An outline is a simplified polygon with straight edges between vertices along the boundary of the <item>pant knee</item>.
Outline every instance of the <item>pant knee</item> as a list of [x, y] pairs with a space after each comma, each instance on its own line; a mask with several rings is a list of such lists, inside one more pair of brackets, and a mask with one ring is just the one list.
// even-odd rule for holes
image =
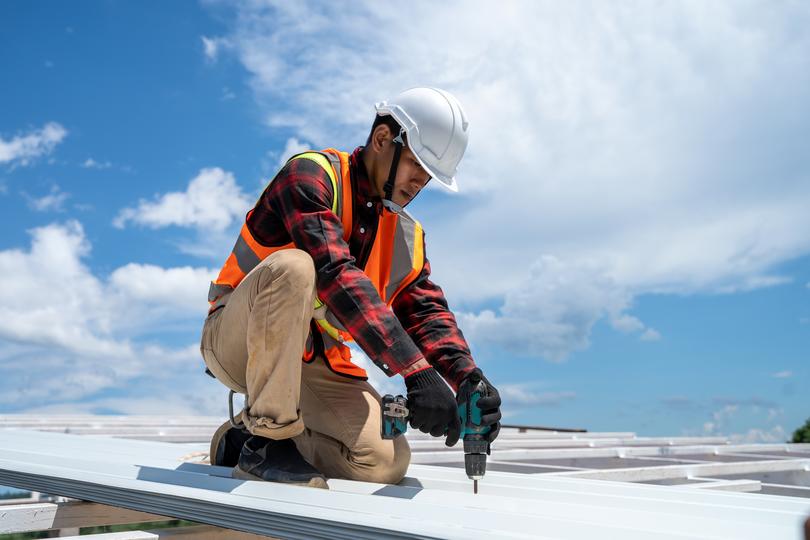
[[304, 285], [314, 284], [316, 275], [313, 258], [303, 250], [295, 249], [282, 250], [280, 261], [283, 273], [288, 279], [299, 282]]
[[384, 444], [375, 449], [371, 456], [367, 456], [364, 461], [374, 464], [369, 467], [365, 467], [357, 473], [362, 478], [355, 478], [359, 480], [378, 483], [393, 484], [399, 483], [404, 478], [410, 463], [411, 452], [407, 440], [403, 437], [397, 437], [392, 444]]
[[315, 287], [316, 273], [312, 257], [303, 250], [295, 249], [285, 249], [275, 253], [262, 263], [260, 288], [263, 288], [273, 282], [283, 282], [287, 286], [302, 290], [307, 290]]

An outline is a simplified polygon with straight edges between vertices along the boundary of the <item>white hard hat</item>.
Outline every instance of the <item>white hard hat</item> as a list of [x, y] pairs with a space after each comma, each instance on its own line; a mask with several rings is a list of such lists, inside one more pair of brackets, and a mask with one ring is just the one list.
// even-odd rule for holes
[[407, 144], [425, 170], [451, 191], [457, 192], [458, 188], [455, 179], [457, 168], [467, 147], [469, 123], [459, 102], [452, 94], [436, 88], [418, 87], [403, 91], [390, 101], [383, 101], [376, 104], [377, 115], [391, 115], [407, 135]]

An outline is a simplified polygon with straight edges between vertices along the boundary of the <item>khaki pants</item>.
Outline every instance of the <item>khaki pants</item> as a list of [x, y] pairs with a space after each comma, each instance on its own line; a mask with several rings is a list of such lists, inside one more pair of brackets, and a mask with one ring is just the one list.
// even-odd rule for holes
[[305, 459], [328, 477], [397, 484], [403, 477], [410, 462], [410, 449], [404, 437], [388, 441], [381, 438], [380, 396], [368, 382], [349, 378], [332, 372], [322, 357], [316, 357], [311, 363], [303, 363], [302, 357], [312, 315], [315, 292], [315, 272], [312, 259], [305, 251], [287, 248], [270, 255], [248, 274], [231, 294], [226, 305], [207, 318], [202, 333], [201, 351], [207, 366], [217, 379], [234, 391], [248, 394], [242, 418], [248, 430], [253, 434], [275, 439], [292, 438]]

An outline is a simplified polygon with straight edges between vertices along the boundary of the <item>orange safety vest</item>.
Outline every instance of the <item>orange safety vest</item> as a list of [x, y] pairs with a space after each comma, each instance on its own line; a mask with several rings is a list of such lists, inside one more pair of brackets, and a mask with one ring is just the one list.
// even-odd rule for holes
[[[383, 301], [390, 307], [397, 295], [418, 277], [424, 267], [424, 242], [422, 225], [405, 211], [395, 213], [385, 208], [379, 218], [377, 231], [371, 251], [363, 271], [371, 280]], [[293, 242], [281, 246], [267, 247], [258, 243], [246, 226], [253, 209], [247, 215], [234, 247], [215, 281], [211, 283], [208, 299], [211, 306], [209, 313], [224, 305], [231, 293], [251, 270], [265, 258], [278, 250], [296, 248]], [[348, 243], [352, 228], [352, 191], [349, 167], [349, 154], [330, 148], [319, 152], [310, 151], [294, 156], [290, 159], [310, 159], [325, 169], [331, 181], [334, 195], [332, 210], [341, 220], [344, 232], [343, 239]], [[314, 317], [324, 345], [324, 353], [330, 368], [335, 372], [355, 378], [367, 379], [366, 371], [351, 361], [351, 350], [344, 344], [353, 338], [321, 300], [316, 298]], [[306, 345], [303, 360], [310, 363], [313, 359], [313, 348], [310, 334]]]

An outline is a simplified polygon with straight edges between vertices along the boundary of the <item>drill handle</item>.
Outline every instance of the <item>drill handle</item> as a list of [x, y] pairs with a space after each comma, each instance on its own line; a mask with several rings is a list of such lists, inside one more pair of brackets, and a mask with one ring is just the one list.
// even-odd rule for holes
[[459, 389], [457, 399], [462, 428], [462, 436], [466, 442], [469, 438], [482, 438], [490, 431], [490, 426], [484, 426], [482, 420], [482, 412], [478, 402], [479, 399], [487, 395], [487, 386], [482, 378], [480, 370], [475, 369], [464, 380]]

